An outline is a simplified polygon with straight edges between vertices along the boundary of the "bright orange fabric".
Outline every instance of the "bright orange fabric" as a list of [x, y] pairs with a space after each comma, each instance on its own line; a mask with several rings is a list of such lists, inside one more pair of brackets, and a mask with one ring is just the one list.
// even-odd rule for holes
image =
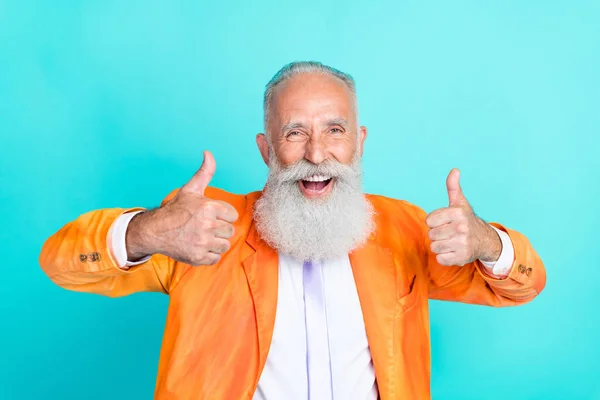
[[[155, 255], [147, 262], [126, 272], [118, 268], [108, 250], [107, 233], [114, 220], [127, 209], [108, 209], [89, 212], [64, 227], [45, 242], [40, 258], [41, 267], [55, 283], [67, 289], [113, 296], [122, 296], [141, 291], [167, 292], [171, 298], [160, 358], [155, 397], [160, 400], [217, 399], [250, 399], [254, 393], [269, 351], [276, 311], [278, 278], [278, 258], [276, 252], [259, 238], [252, 221], [252, 207], [260, 193], [236, 195], [209, 187], [206, 196], [233, 204], [240, 215], [230, 249], [215, 266], [194, 267], [176, 262], [163, 255]], [[486, 275], [479, 262], [459, 267], [445, 267], [438, 264], [430, 250], [424, 221], [426, 214], [419, 208], [406, 202], [374, 195], [367, 195], [376, 210], [376, 230], [365, 245], [350, 255], [381, 399], [430, 399], [430, 343], [428, 298], [496, 306], [520, 305], [531, 300], [545, 287], [546, 276], [542, 262], [525, 237], [517, 232], [495, 225], [509, 234], [515, 249], [515, 261], [509, 276], [501, 280]], [[81, 260], [80, 256], [96, 252], [100, 255], [99, 261]]]

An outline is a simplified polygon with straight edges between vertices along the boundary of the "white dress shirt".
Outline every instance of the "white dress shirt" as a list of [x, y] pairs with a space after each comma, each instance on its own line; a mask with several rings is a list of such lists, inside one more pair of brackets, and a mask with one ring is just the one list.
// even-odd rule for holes
[[[321, 262], [326, 315], [330, 352], [333, 398], [347, 400], [376, 400], [378, 396], [375, 373], [370, 353], [361, 308], [349, 259], [347, 256], [340, 259]], [[254, 400], [306, 400], [308, 395], [306, 356], [306, 338], [303, 293], [303, 263], [283, 254], [279, 254], [278, 300], [272, 341], [268, 356], [254, 396]], [[133, 263], [128, 261], [125, 237], [128, 224], [138, 211], [122, 215], [113, 224], [109, 232], [112, 253], [119, 266], [124, 269], [148, 260], [146, 259]], [[508, 234], [495, 228], [499, 235], [502, 243], [501, 255], [495, 263], [482, 262], [490, 272], [496, 275], [507, 275], [512, 266], [514, 258], [514, 248]]]
[[[378, 395], [374, 371], [358, 296], [348, 256], [339, 259], [322, 262], [322, 275], [331, 367], [333, 399], [347, 399], [376, 400]], [[262, 400], [285, 399], [294, 400], [306, 400], [308, 396], [305, 320], [303, 294], [303, 263], [288, 256], [279, 254], [279, 270], [278, 301], [272, 341], [267, 360], [253, 399]]]

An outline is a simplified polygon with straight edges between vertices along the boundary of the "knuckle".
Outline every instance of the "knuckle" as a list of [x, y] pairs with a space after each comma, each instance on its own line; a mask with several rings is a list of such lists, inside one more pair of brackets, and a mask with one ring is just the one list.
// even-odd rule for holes
[[181, 261], [192, 266], [198, 266], [213, 265], [219, 261], [221, 257], [217, 254], [208, 252], [208, 251], [203, 249], [199, 249], [186, 256], [181, 258]]
[[186, 264], [187, 263], [193, 266], [198, 266], [203, 264], [203, 257], [197, 255], [193, 255], [186, 260]]
[[191, 258], [191, 265], [195, 266], [212, 265], [213, 263], [213, 259], [214, 259], [210, 253], [204, 252], [198, 252], [192, 257]]
[[431, 228], [435, 228], [438, 224], [439, 219], [444, 216], [443, 215], [443, 210], [435, 210], [426, 217], [425, 222], [427, 226]]
[[430, 214], [426, 217], [425, 221], [426, 225], [431, 228], [432, 226], [432, 218], [433, 220], [432, 214]]
[[235, 228], [232, 224], [228, 224], [227, 227], [227, 233], [228, 237], [233, 237], [233, 236], [235, 233]]
[[448, 237], [449, 239], [453, 239], [461, 235], [460, 229], [458, 225], [453, 223], [452, 223], [448, 226], [447, 231]]
[[221, 252], [223, 253], [229, 250], [231, 246], [229, 242], [230, 241], [226, 241], [223, 245], [222, 247], [222, 251]]
[[239, 215], [236, 209], [232, 206], [228, 204], [229, 208], [229, 211], [232, 218], [232, 220], [233, 218], [236, 222], [239, 217]]
[[214, 214], [216, 207], [215, 203], [211, 200], [208, 200], [204, 202], [202, 206], [203, 213], [206, 215], [210, 215]]
[[219, 201], [219, 203], [223, 208], [225, 210], [229, 212], [236, 213], [237, 213], [236, 208], [232, 205], [231, 204], [224, 201]]
[[194, 266], [195, 264], [196, 266], [195, 261], [197, 261], [193, 258], [183, 257], [179, 257], [175, 259], [178, 260], [176, 261], [187, 264]]
[[455, 259], [449, 258], [448, 258], [444, 260], [444, 264], [442, 265], [448, 266], [452, 266], [456, 264], [454, 260]]
[[201, 220], [200, 225], [201, 229], [206, 230], [210, 230], [214, 228], [215, 226], [215, 224], [213, 220], [205, 218]]
[[209, 239], [207, 235], [200, 235], [197, 240], [197, 245], [201, 248], [203, 249], [208, 246], [209, 243]]
[[196, 260], [197, 262], [201, 262], [205, 259], [206, 255], [206, 251], [205, 251], [202, 249], [197, 249], [192, 256], [192, 259]]
[[215, 246], [213, 251], [218, 254], [221, 254], [228, 250], [228, 249], [227, 245], [220, 243]]
[[430, 245], [430, 248], [432, 252], [437, 253], [438, 253], [437, 248], [437, 244], [436, 242], [432, 242]]
[[211, 257], [207, 257], [205, 258], [204, 258], [200, 265], [204, 265], [205, 266], [210, 265], [214, 265], [214, 259]]
[[228, 223], [224, 223], [220, 228], [220, 232], [225, 238], [229, 238], [233, 236], [234, 232], [234, 226]]
[[219, 202], [215, 204], [217, 204], [221, 214], [225, 216], [227, 218], [233, 220], [231, 221], [236, 221], [239, 217], [238, 213], [235, 207], [230, 204], [223, 201], [217, 201]]
[[213, 254], [215, 253], [211, 254], [212, 258], [212, 263], [214, 264], [218, 263], [221, 259], [221, 255], [219, 254]]
[[429, 239], [432, 240], [436, 239], [435, 238], [436, 233], [433, 229], [429, 229], [427, 234]]
[[454, 208], [452, 211], [452, 218], [456, 220], [460, 220], [464, 216], [464, 212], [462, 208]]

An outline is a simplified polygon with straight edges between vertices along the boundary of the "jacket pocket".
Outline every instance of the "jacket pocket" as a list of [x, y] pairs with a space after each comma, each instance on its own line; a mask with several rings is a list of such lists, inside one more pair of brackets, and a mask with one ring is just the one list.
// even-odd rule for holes
[[413, 272], [405, 282], [405, 287], [398, 292], [400, 293], [397, 299], [396, 317], [398, 317], [411, 309], [416, 305], [418, 298], [418, 286], [416, 280], [418, 276]]

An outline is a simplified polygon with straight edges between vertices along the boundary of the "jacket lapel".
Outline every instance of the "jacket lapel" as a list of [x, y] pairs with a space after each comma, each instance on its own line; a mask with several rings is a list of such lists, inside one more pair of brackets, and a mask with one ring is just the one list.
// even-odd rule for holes
[[[349, 257], [362, 310], [368, 341], [375, 370], [380, 399], [395, 398], [394, 378], [394, 319], [396, 308], [396, 276], [393, 256], [390, 250], [376, 244], [373, 240], [369, 240], [363, 247], [352, 252]], [[242, 254], [242, 262], [254, 304], [257, 328], [259, 357], [259, 369], [256, 377], [255, 388], [258, 383], [268, 355], [272, 339], [276, 313], [278, 288], [278, 254], [261, 239], [252, 223]]]
[[258, 383], [268, 355], [273, 333], [277, 303], [278, 283], [278, 254], [260, 238], [253, 222], [242, 254], [243, 266], [254, 304], [258, 339], [259, 361], [258, 373], [256, 378], [255, 387]]
[[395, 393], [394, 382], [394, 339], [394, 318], [396, 306], [396, 277], [393, 256], [389, 250], [377, 245], [373, 240], [369, 240], [363, 247], [351, 253], [350, 260], [365, 324], [368, 341], [376, 375], [380, 398], [385, 399], [394, 398]]

